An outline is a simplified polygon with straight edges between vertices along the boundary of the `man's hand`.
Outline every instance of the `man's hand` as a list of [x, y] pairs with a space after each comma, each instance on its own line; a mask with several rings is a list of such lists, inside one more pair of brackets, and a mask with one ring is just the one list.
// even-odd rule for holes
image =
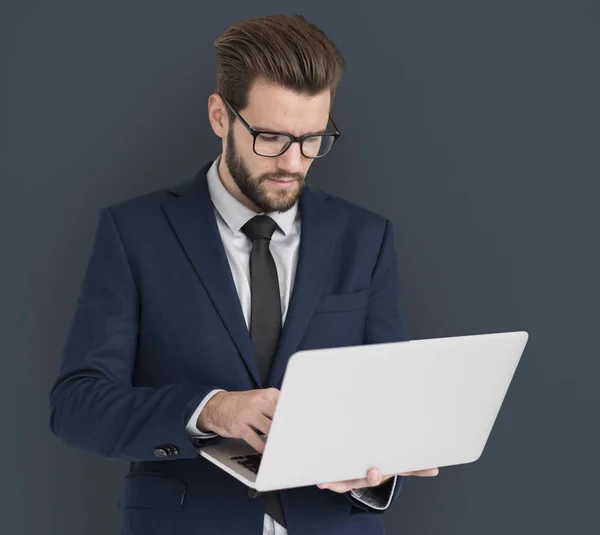
[[198, 417], [197, 425], [200, 430], [206, 432], [212, 432], [227, 438], [241, 438], [260, 453], [264, 452], [265, 444], [263, 439], [258, 432], [268, 435], [280, 391], [275, 388], [269, 388], [237, 392], [219, 392], [210, 399]]
[[[385, 477], [380, 473], [378, 469], [375, 468], [368, 471], [366, 478], [337, 482], [318, 484], [317, 486], [322, 489], [328, 489], [339, 493], [343, 493], [355, 489], [378, 486], [392, 478], [394, 474]], [[407, 476], [432, 477], [439, 474], [439, 468], [434, 468], [432, 469], [420, 470], [411, 472], [407, 472], [396, 474], [394, 475]]]

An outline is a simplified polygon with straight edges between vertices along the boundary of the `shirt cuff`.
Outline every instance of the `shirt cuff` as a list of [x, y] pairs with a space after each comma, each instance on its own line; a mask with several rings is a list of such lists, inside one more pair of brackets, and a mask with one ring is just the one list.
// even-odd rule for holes
[[349, 492], [353, 497], [362, 503], [374, 509], [383, 511], [389, 507], [397, 482], [397, 476], [391, 477], [391, 479], [376, 487], [368, 487], [357, 489], [353, 489]]
[[205, 438], [213, 438], [219, 435], [215, 433], [210, 433], [204, 432], [199, 430], [197, 426], [198, 417], [205, 406], [212, 397], [219, 392], [223, 392], [226, 390], [218, 389], [214, 389], [205, 396], [189, 419], [185, 429], [190, 437]]

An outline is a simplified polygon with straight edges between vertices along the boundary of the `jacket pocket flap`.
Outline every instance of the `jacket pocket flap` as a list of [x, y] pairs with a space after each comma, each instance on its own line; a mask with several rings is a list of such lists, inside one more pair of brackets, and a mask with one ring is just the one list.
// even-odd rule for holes
[[126, 477], [120, 498], [117, 505], [121, 508], [138, 507], [179, 510], [184, 503], [187, 486], [187, 481], [170, 475], [155, 473], [130, 473]]
[[326, 312], [347, 311], [357, 309], [366, 306], [368, 297], [368, 288], [367, 288], [357, 292], [344, 294], [336, 294], [322, 295], [315, 306], [314, 312]]

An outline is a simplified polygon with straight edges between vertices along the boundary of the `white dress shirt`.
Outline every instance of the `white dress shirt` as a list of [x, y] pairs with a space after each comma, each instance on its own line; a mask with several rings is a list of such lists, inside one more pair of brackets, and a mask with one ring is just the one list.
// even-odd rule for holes
[[[214, 206], [217, 224], [231, 270], [248, 330], [250, 327], [251, 297], [250, 270], [249, 266], [252, 243], [241, 229], [244, 224], [258, 214], [245, 206], [233, 197], [223, 185], [218, 175], [219, 155], [207, 173], [208, 188]], [[278, 225], [271, 238], [270, 250], [275, 262], [280, 286], [280, 299], [282, 311], [282, 327], [285, 322], [289, 302], [293, 287], [300, 241], [301, 225], [297, 202], [291, 209], [285, 212], [266, 212]], [[222, 390], [218, 389], [212, 391], [204, 398], [188, 421], [187, 430], [190, 435], [196, 436], [215, 437], [217, 434], [201, 432], [196, 426], [199, 414], [211, 397]]]
[[[208, 170], [207, 177], [209, 191], [214, 208], [218, 228], [224, 247], [248, 330], [251, 310], [250, 259], [252, 242], [240, 229], [246, 222], [259, 214], [248, 208], [233, 197], [227, 190], [221, 181], [217, 170], [222, 156], [219, 155]], [[282, 327], [287, 315], [287, 310], [294, 283], [301, 233], [301, 218], [297, 203], [286, 212], [262, 212], [274, 220], [278, 226], [271, 237], [270, 250], [276, 266], [279, 282], [282, 319]], [[218, 435], [200, 431], [196, 425], [199, 415], [208, 401], [217, 393], [225, 390], [215, 389], [203, 399], [188, 421], [186, 429], [190, 436], [211, 438]], [[390, 504], [393, 488], [385, 504], [380, 497], [370, 496], [367, 488], [350, 491], [357, 500], [377, 509], [385, 509]], [[278, 528], [283, 535], [288, 532], [277, 523]], [[271, 518], [265, 514], [267, 520]]]

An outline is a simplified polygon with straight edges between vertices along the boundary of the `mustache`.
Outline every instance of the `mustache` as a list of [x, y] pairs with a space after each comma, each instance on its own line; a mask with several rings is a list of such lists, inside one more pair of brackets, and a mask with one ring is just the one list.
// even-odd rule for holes
[[277, 172], [273, 173], [266, 174], [261, 176], [261, 181], [269, 179], [292, 179], [301, 182], [304, 180], [304, 176], [299, 173], [290, 173], [282, 170]]

